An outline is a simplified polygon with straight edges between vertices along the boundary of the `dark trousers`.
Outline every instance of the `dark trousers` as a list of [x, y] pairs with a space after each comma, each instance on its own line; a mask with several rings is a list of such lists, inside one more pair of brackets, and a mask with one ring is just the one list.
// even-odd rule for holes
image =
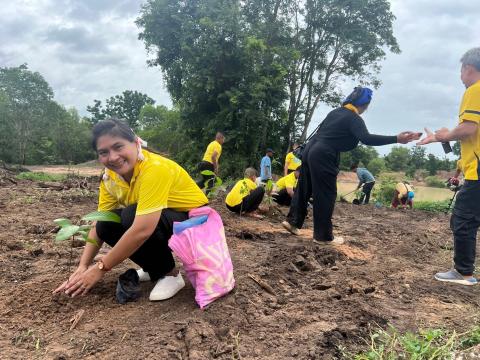
[[[201, 179], [202, 180], [197, 181], [197, 185], [202, 189], [206, 188], [206, 193], [208, 194], [211, 190], [213, 188], [215, 179], [215, 175], [207, 175], [201, 174]], [[198, 165], [198, 171], [201, 173], [202, 171], [207, 170], [214, 172], [214, 166], [212, 163], [205, 161], [201, 161]]]
[[241, 213], [246, 213], [251, 212], [257, 210], [264, 197], [265, 189], [260, 186], [255, 189], [251, 191], [249, 195], [245, 196], [242, 201], [242, 203], [232, 207], [233, 206], [225, 205], [229, 210], [239, 214]]
[[454, 264], [456, 270], [461, 274], [467, 276], [472, 275], [475, 269], [476, 243], [477, 232], [480, 225], [480, 181], [466, 180], [464, 184], [458, 193], [452, 215], [450, 221], [450, 226], [453, 232], [454, 240]]
[[291, 197], [288, 193], [286, 189], [282, 189], [282, 190], [277, 193], [279, 194], [273, 194], [272, 196], [273, 200], [279, 204], [279, 205], [290, 206], [292, 198]]
[[[180, 222], [188, 219], [188, 213], [163, 208], [159, 222], [155, 230], [152, 234], [129, 258], [135, 263], [142, 267], [144, 271], [148, 272], [152, 281], [155, 281], [164, 276], [176, 266], [172, 255], [171, 250], [168, 246], [168, 242], [173, 233], [173, 222]], [[100, 221], [96, 223], [96, 230], [98, 237], [112, 247], [118, 242], [123, 235], [132, 225], [135, 217], [136, 208], [136, 204], [122, 209], [112, 210], [121, 217], [121, 223]]]
[[292, 225], [298, 228], [302, 227], [307, 213], [307, 209], [309, 200], [313, 195], [313, 211], [314, 239], [321, 241], [333, 241], [332, 218], [337, 193], [336, 180], [338, 169], [339, 155], [336, 151], [318, 141], [313, 140], [308, 143], [302, 156], [302, 166], [296, 189], [291, 204], [287, 220]]
[[363, 202], [364, 204], [368, 204], [370, 199], [370, 195], [373, 188], [375, 184], [375, 182], [372, 182], [368, 183], [364, 183], [362, 193], [359, 200], [361, 205]]

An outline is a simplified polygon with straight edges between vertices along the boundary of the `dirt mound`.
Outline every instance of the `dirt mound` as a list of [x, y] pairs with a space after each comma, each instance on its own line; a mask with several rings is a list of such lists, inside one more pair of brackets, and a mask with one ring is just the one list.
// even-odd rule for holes
[[[428, 327], [450, 327], [460, 331], [473, 325], [476, 317], [464, 314], [478, 315], [480, 288], [451, 286], [433, 281], [432, 276], [437, 270], [449, 268], [453, 252], [446, 249], [452, 240], [447, 216], [420, 212], [338, 204], [334, 217], [335, 233], [344, 237], [347, 243], [337, 247], [316, 245], [311, 241], [312, 231], [309, 218], [300, 238], [283, 231], [280, 223], [283, 218], [280, 214], [261, 221], [229, 213], [220, 200], [212, 204], [222, 215], [235, 270], [236, 287], [232, 293], [210, 305], [206, 310], [199, 310], [194, 301], [194, 292], [190, 284], [171, 300], [154, 303], [147, 301], [152, 284], [142, 284], [143, 298], [123, 306], [116, 303], [114, 295], [117, 277], [133, 264], [127, 262], [109, 272], [88, 297], [71, 299], [63, 296], [52, 296], [51, 291], [71, 272], [82, 249], [53, 243], [55, 228], [52, 220], [63, 216], [76, 220], [96, 208], [95, 198], [73, 189], [54, 191], [39, 190], [33, 182], [22, 182], [17, 185], [0, 189], [0, 227], [0, 259], [1, 263], [0, 292], [1, 339], [2, 358], [89, 359], [97, 358], [108, 359], [341, 359], [343, 348], [352, 353], [365, 347], [364, 339], [372, 328], [391, 323], [402, 331]], [[81, 310], [85, 311], [73, 330], [71, 320]]]

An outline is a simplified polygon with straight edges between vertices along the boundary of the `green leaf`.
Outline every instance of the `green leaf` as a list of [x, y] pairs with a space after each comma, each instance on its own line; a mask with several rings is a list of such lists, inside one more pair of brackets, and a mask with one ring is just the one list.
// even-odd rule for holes
[[92, 225], [81, 225], [80, 228], [80, 230], [85, 231], [89, 231], [92, 227]]
[[57, 240], [55, 241], [63, 241], [68, 239], [74, 235], [75, 234], [76, 234], [80, 227], [76, 225], [70, 225], [68, 226], [62, 227], [58, 232], [55, 239]]
[[121, 223], [121, 219], [119, 215], [110, 211], [96, 211], [88, 214], [83, 217], [82, 216], [82, 220], [89, 221], [106, 221], [118, 223]]
[[71, 225], [71, 221], [69, 219], [63, 218], [59, 218], [52, 221], [60, 227], [63, 227]]
[[207, 176], [213, 176], [211, 175], [215, 176], [215, 173], [213, 171], [209, 170], [205, 170], [201, 171], [201, 174]]
[[217, 177], [215, 179], [215, 186], [217, 186], [217, 187], [222, 185], [223, 182], [221, 178]]

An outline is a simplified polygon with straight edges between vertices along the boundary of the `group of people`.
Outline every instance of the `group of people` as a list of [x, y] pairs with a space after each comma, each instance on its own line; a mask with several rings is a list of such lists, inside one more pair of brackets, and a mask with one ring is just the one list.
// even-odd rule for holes
[[[141, 281], [152, 281], [156, 283], [150, 294], [150, 300], [163, 300], [174, 296], [185, 284], [176, 266], [167, 242], [173, 233], [173, 222], [187, 220], [189, 211], [208, 204], [208, 199], [201, 187], [208, 187], [219, 170], [218, 162], [225, 137], [220, 132], [208, 147], [201, 165], [205, 172], [202, 181], [198, 185], [180, 165], [141, 146], [141, 140], [123, 121], [108, 119], [94, 125], [92, 145], [105, 169], [100, 186], [98, 210], [109, 210], [121, 215], [121, 224], [98, 220], [87, 237], [95, 241], [87, 242], [77, 268], [54, 292], [73, 296], [84, 295], [110, 270], [128, 258], [140, 266], [138, 274]], [[282, 226], [293, 234], [298, 234], [303, 225], [309, 204], [313, 198], [313, 241], [323, 244], [341, 244], [345, 240], [333, 233], [332, 217], [337, 193], [336, 183], [340, 153], [354, 149], [360, 143], [376, 146], [397, 143], [405, 144], [420, 139], [421, 132], [406, 131], [392, 136], [370, 134], [361, 116], [367, 109], [372, 99], [372, 89], [358, 86], [345, 100], [340, 107], [330, 112], [303, 150], [301, 165], [291, 156], [285, 166], [285, 176], [277, 182], [277, 202], [288, 194], [290, 205], [288, 215]], [[458, 194], [451, 219], [454, 242], [454, 269], [434, 275], [437, 280], [472, 286], [478, 282], [473, 276], [477, 233], [480, 223], [480, 133], [478, 125], [480, 121], [480, 48], [474, 48], [465, 53], [461, 60], [461, 79], [466, 88], [459, 111], [459, 125], [451, 130], [442, 128], [434, 133], [425, 128], [426, 137], [416, 144], [423, 145], [435, 142], [460, 141], [462, 170], [465, 182]], [[236, 183], [226, 200], [227, 207], [234, 212], [250, 212], [261, 202], [265, 189], [257, 184], [256, 169], [248, 168], [245, 172], [245, 178]], [[263, 158], [260, 173], [261, 182], [271, 178], [271, 161]], [[103, 241], [111, 246], [111, 250], [94, 264], [94, 259]], [[366, 202], [369, 195], [364, 189], [373, 187], [374, 181], [360, 171]], [[411, 192], [405, 183], [405, 189], [397, 189], [399, 196]], [[297, 163], [300, 167], [289, 166]]]

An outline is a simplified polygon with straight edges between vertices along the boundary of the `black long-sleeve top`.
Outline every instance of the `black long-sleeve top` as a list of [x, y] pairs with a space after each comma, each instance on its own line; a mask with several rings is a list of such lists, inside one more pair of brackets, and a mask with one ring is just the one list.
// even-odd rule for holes
[[344, 107], [340, 107], [331, 111], [323, 121], [313, 138], [314, 139], [330, 147], [337, 152], [344, 152], [352, 150], [358, 146], [359, 141], [366, 145], [378, 146], [397, 143], [397, 137], [371, 134], [369, 133], [364, 121], [357, 113]]

